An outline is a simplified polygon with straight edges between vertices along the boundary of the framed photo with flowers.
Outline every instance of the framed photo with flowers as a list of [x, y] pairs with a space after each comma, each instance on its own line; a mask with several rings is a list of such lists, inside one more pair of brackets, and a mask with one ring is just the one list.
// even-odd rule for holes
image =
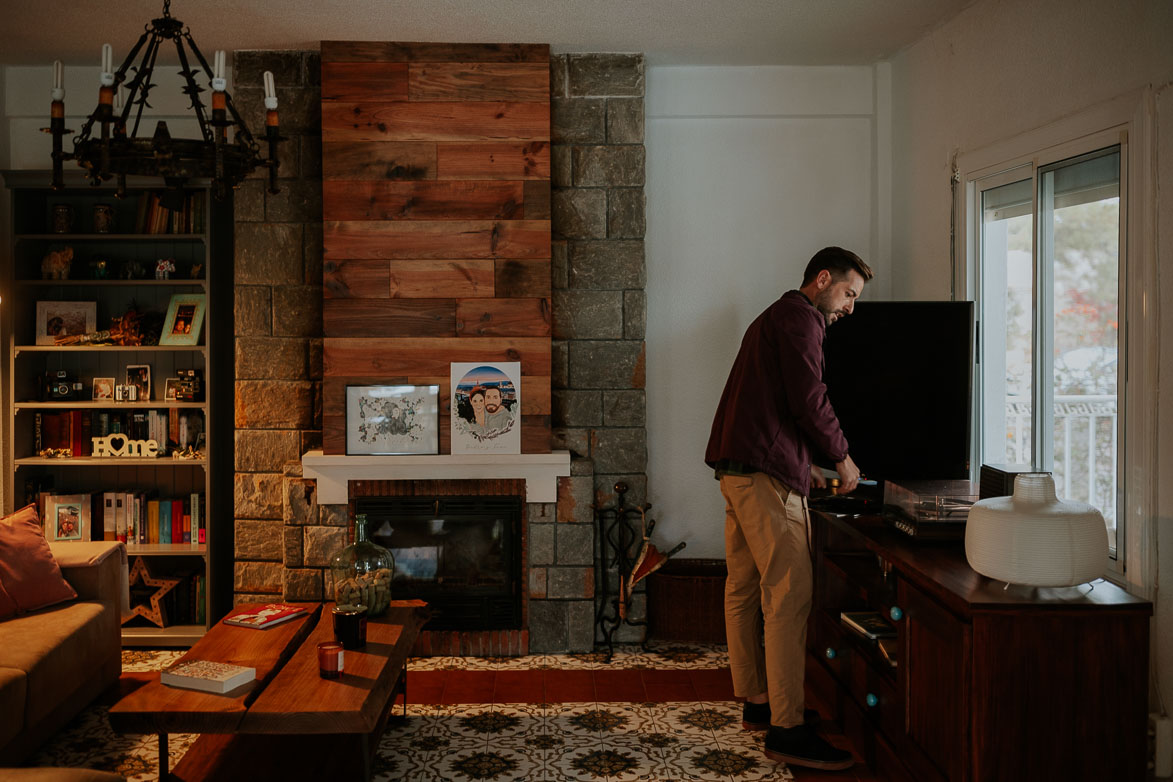
[[439, 385], [351, 385], [346, 387], [346, 422], [347, 454], [437, 454], [439, 449]]
[[96, 331], [97, 313], [97, 302], [71, 301], [37, 301], [36, 306], [36, 345], [56, 345], [56, 338], [88, 334]]
[[159, 341], [160, 345], [194, 346], [199, 344], [200, 336], [206, 309], [206, 294], [173, 294], [168, 309]]

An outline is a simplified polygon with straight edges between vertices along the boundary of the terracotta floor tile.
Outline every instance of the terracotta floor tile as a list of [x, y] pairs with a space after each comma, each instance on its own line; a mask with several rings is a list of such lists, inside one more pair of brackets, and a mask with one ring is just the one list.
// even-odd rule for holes
[[443, 694], [440, 702], [446, 704], [489, 704], [493, 703], [494, 682], [496, 671], [448, 671]]
[[594, 677], [594, 672], [589, 670], [571, 670], [567, 671], [546, 671], [546, 698], [548, 703], [595, 703], [596, 695]]
[[690, 682], [662, 684], [654, 681], [645, 681], [645, 687], [648, 702], [693, 702], [698, 700], [697, 693]]
[[407, 694], [409, 703], [420, 704], [433, 704], [440, 703], [447, 680], [448, 671], [409, 671], [407, 675]]
[[493, 701], [498, 704], [519, 703], [545, 703], [545, 671], [498, 670], [495, 677]]
[[595, 680], [596, 698], [602, 701], [611, 702], [631, 702], [635, 703], [647, 701], [647, 696], [644, 681], [643, 672], [636, 670], [604, 670], [595, 672]]
[[699, 699], [708, 701], [719, 700], [734, 700], [735, 696], [731, 677], [727, 669], [721, 670], [697, 670], [689, 671], [690, 679]]

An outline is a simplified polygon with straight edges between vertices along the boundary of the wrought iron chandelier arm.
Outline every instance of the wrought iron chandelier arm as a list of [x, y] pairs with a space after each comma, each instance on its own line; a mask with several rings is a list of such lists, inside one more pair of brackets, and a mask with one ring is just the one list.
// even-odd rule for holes
[[[115, 91], [127, 78], [126, 74], [140, 50], [151, 35], [150, 28], [147, 28], [132, 48], [115, 74]], [[128, 97], [123, 106], [121, 115], [118, 121], [124, 129], [128, 119], [141, 76], [141, 71], [136, 77], [127, 83]]]
[[155, 85], [151, 84], [150, 79], [153, 74], [161, 40], [158, 35], [152, 35], [152, 38], [144, 55], [143, 64], [135, 79], [142, 79], [139, 87], [140, 93], [138, 100], [139, 105], [136, 112], [134, 125], [130, 135], [136, 138], [143, 111], [149, 105], [148, 101], [150, 90]]
[[193, 51], [198, 54], [189, 32], [185, 31], [184, 36], [175, 38], [175, 43], [182, 68], [181, 73], [184, 77], [187, 85], [184, 90], [191, 100], [190, 108], [194, 110], [202, 134], [205, 141], [213, 141], [212, 131], [208, 124], [203, 102], [199, 99], [199, 95], [203, 90], [194, 79], [197, 72], [191, 70], [183, 45], [183, 39], [186, 38]]

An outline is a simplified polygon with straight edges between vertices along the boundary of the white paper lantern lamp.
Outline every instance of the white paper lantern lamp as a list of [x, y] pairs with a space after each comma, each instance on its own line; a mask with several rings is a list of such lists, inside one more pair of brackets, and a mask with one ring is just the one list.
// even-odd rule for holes
[[1108, 538], [1103, 516], [1098, 509], [1086, 503], [1057, 499], [1052, 475], [1046, 473], [1024, 473], [1016, 477], [1013, 496], [983, 499], [975, 503], [970, 510], [966, 527], [965, 544], [967, 559], [974, 570], [992, 579], [1008, 583], [1040, 587], [1060, 587], [1081, 584], [1101, 577], [1105, 570], [1108, 553]]

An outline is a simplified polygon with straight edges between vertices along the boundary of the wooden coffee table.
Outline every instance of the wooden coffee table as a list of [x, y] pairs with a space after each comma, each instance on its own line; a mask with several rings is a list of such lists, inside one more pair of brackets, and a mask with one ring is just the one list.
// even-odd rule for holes
[[[393, 601], [385, 615], [368, 621], [366, 647], [345, 652], [343, 676], [333, 681], [319, 677], [316, 644], [334, 638], [329, 604], [307, 604], [308, 614], [264, 631], [216, 623], [182, 660], [210, 660], [254, 667], [257, 671], [256, 681], [223, 695], [164, 686], [157, 678], [122, 699], [108, 711], [111, 725], [118, 733], [153, 733], [159, 735], [159, 778], [189, 781], [226, 778], [290, 780], [320, 774], [329, 779], [369, 779], [375, 747], [389, 717], [396, 693], [405, 690], [405, 662], [427, 614], [423, 601]], [[172, 733], [202, 733], [170, 774], [167, 763], [167, 736]]]

